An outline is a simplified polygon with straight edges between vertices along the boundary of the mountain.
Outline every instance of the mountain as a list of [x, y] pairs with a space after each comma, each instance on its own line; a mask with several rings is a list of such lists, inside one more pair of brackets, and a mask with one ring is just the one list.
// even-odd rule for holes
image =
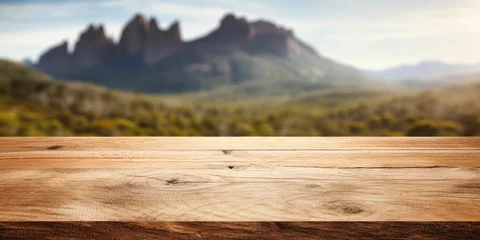
[[480, 72], [480, 64], [473, 64], [469, 65], [465, 64], [453, 64], [445, 63], [438, 61], [424, 61], [417, 64], [409, 65], [405, 65], [394, 67], [388, 69], [377, 71], [364, 71], [365, 75], [373, 78], [389, 80], [417, 79], [434, 78], [446, 77], [454, 75], [463, 75]]
[[399, 80], [395, 81], [396, 86], [402, 89], [413, 90], [420, 90], [433, 89], [444, 88], [452, 85], [461, 84], [465, 84], [476, 81], [480, 78], [480, 71], [471, 74], [453, 75], [446, 76], [442, 77], [429, 78], [421, 79], [409, 79]]
[[154, 18], [148, 20], [142, 14], [136, 14], [124, 27], [118, 43], [105, 35], [104, 27], [91, 25], [81, 34], [72, 53], [68, 52], [67, 42], [54, 46], [41, 55], [36, 68], [54, 77], [91, 82], [113, 88], [133, 91], [157, 93], [173, 93], [215, 89], [222, 87], [244, 88], [244, 83], [248, 86], [261, 86], [260, 92], [271, 87], [278, 89], [282, 92], [289, 92], [290, 87], [296, 84], [308, 85], [308, 90], [317, 90], [340, 85], [361, 84], [367, 81], [360, 71], [328, 59], [320, 55], [312, 48], [296, 37], [292, 30], [284, 28], [265, 20], [251, 21], [233, 14], [228, 14], [222, 18], [218, 27], [203, 37], [190, 41], [183, 41], [180, 22], [175, 22], [166, 29], [162, 29]]
[[35, 66], [35, 64], [30, 58], [26, 58], [24, 59], [20, 62], [27, 66], [31, 67]]

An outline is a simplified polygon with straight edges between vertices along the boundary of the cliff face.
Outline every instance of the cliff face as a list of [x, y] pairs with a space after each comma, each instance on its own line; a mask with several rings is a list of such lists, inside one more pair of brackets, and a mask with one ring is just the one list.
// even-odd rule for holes
[[103, 26], [96, 27], [91, 24], [81, 35], [75, 46], [75, 49], [72, 58], [72, 62], [80, 69], [86, 69], [95, 67], [100, 66], [105, 63], [112, 54], [114, 50], [114, 44], [112, 40], [106, 37]]
[[132, 56], [137, 55], [142, 53], [144, 48], [147, 37], [148, 30], [148, 26], [145, 18], [141, 15], [136, 15], [125, 27], [122, 32], [120, 40], [118, 47], [119, 53], [120, 51], [121, 56]]
[[47, 73], [54, 76], [61, 76], [72, 71], [74, 66], [73, 67], [71, 55], [68, 52], [68, 43], [65, 41], [60, 44], [49, 49], [41, 56], [37, 65], [38, 68]]
[[157, 24], [157, 22], [153, 17], [150, 22], [146, 39], [144, 47], [143, 62], [147, 64], [153, 64], [162, 60], [174, 54], [182, 49], [182, 43], [179, 23], [177, 22], [173, 23], [171, 27], [166, 30], [162, 30]]
[[261, 54], [274, 55], [278, 57], [288, 57], [293, 56], [298, 53], [300, 47], [297, 42], [292, 31], [280, 27], [270, 22], [264, 20], [253, 22], [248, 22], [245, 18], [237, 17], [232, 14], [227, 14], [221, 21], [218, 28], [204, 38], [192, 42], [196, 51], [205, 57], [228, 54], [240, 49], [245, 50], [253, 54]]
[[272, 23], [262, 20], [251, 23], [254, 33], [254, 37], [251, 45], [249, 50], [255, 52], [259, 52], [285, 57], [295, 56], [298, 52], [300, 47], [295, 39], [292, 31], [277, 26]]
[[220, 41], [244, 42], [250, 40], [253, 34], [253, 30], [251, 26], [245, 18], [236, 17], [236, 16], [232, 14], [227, 14], [221, 21], [220, 26], [216, 32], [212, 33], [212, 37]]
[[218, 28], [203, 38], [190, 42], [183, 42], [179, 23], [175, 22], [167, 29], [162, 29], [154, 18], [148, 20], [143, 16], [137, 13], [124, 27], [118, 45], [105, 35], [104, 27], [90, 25], [80, 36], [75, 46], [73, 54], [68, 54], [66, 42], [56, 47], [52, 48], [42, 55], [37, 67], [50, 74], [57, 76], [62, 76], [69, 73], [86, 69], [123, 63], [123, 66], [138, 66], [155, 64], [179, 53], [184, 55], [192, 54], [203, 58], [210, 59], [220, 55], [227, 55], [238, 50], [247, 51], [252, 54], [266, 54], [281, 57], [289, 57], [298, 53], [299, 45], [292, 32], [267, 21], [248, 22], [245, 18], [238, 17], [232, 14], [228, 14], [222, 18]]
[[96, 27], [91, 24], [80, 36], [75, 45], [73, 54], [68, 52], [68, 43], [64, 42], [48, 50], [41, 56], [37, 65], [37, 68], [53, 76], [62, 76], [85, 69], [89, 69], [95, 67], [102, 66], [108, 62], [114, 51], [115, 45], [111, 39], [106, 37], [103, 26]]

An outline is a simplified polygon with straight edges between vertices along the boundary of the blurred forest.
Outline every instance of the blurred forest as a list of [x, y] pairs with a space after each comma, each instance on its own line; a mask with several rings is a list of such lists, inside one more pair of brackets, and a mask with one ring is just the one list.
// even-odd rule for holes
[[2, 60], [0, 64], [0, 136], [480, 136], [480, 105], [477, 97], [480, 92], [480, 81], [431, 90], [408, 93], [358, 89], [317, 92], [286, 98], [275, 98], [253, 99], [241, 102], [222, 101], [220, 104], [213, 101], [201, 101], [193, 96], [157, 96], [120, 92], [91, 84], [54, 80], [24, 65]]

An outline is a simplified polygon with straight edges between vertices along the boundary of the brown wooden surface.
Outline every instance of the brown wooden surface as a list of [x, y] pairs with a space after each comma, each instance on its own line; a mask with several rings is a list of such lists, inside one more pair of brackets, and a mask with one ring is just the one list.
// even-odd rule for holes
[[480, 223], [476, 222], [52, 222], [0, 222], [0, 239], [23, 239], [27, 240], [36, 239], [148, 239], [171, 240], [190, 240], [194, 239], [205, 240], [265, 240], [269, 239], [282, 240], [332, 240], [336, 239], [355, 240], [387, 239], [444, 240], [448, 239], [457, 240], [472, 240], [479, 239], [480, 233]]
[[242, 167], [293, 167], [297, 166], [330, 168], [369, 167], [475, 167], [479, 165], [478, 157], [480, 150], [464, 149], [448, 150], [391, 150], [370, 150], [366, 151], [358, 150], [297, 150], [293, 151], [283, 150], [234, 150], [224, 151], [218, 150], [192, 151], [173, 150], [167, 151], [124, 150], [112, 151], [99, 151], [95, 150], [87, 151], [77, 150], [23, 151], [19, 152], [13, 151], [5, 151], [0, 154], [0, 169], [40, 169], [63, 168], [150, 168], [173, 169], [225, 169], [231, 165]]
[[11, 137], [0, 138], [0, 151], [22, 151], [43, 150], [47, 149], [64, 151], [69, 150], [107, 151], [132, 150], [151, 150], [155, 151], [164, 150], [181, 150], [185, 151], [192, 150], [304, 150], [320, 149], [322, 150], [331, 149], [337, 150], [352, 149], [364, 150], [393, 149], [400, 149], [404, 150], [417, 149], [474, 149], [478, 150], [480, 145], [480, 137], [473, 137], [469, 138], [461, 137], [351, 137], [117, 137], [113, 138], [105, 137]]
[[136, 169], [74, 169], [0, 170], [0, 221], [70, 221], [74, 220], [89, 221], [457, 221], [480, 221], [480, 171], [460, 168], [390, 169], [335, 169], [288, 167], [289, 168], [204, 170], [199, 173], [197, 169], [188, 170]]
[[143, 238], [162, 237], [166, 239], [196, 239], [298, 239], [329, 239], [329, 237], [366, 239], [377, 238], [402, 239], [406, 237], [417, 239], [432, 239], [433, 235], [451, 239], [456, 234], [463, 234], [461, 239], [471, 239], [479, 230], [480, 208], [480, 138], [392, 138], [378, 137], [354, 138], [350, 137], [330, 138], [284, 138], [242, 137], [236, 138], [200, 137], [174, 138], [0, 138], [0, 222], [0, 237], [46, 238], [50, 235], [75, 238], [84, 233], [94, 238], [129, 236]]

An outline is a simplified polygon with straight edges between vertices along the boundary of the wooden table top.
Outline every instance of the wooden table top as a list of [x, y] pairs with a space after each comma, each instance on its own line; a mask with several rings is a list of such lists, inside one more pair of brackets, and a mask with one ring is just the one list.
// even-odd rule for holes
[[[374, 137], [184, 137], [118, 137], [114, 138], [86, 137], [7, 138], [0, 138], [0, 237], [46, 238], [53, 235], [61, 238], [85, 236], [92, 238], [136, 236], [141, 238], [188, 239], [276, 239], [287, 236], [291, 239], [320, 239], [313, 236], [367, 239], [376, 236], [400, 237], [411, 236], [427, 238], [437, 231], [445, 237], [461, 234], [465, 237], [480, 235], [480, 138], [444, 137], [440, 138]], [[341, 230], [346, 226], [353, 226], [357, 231]]]

